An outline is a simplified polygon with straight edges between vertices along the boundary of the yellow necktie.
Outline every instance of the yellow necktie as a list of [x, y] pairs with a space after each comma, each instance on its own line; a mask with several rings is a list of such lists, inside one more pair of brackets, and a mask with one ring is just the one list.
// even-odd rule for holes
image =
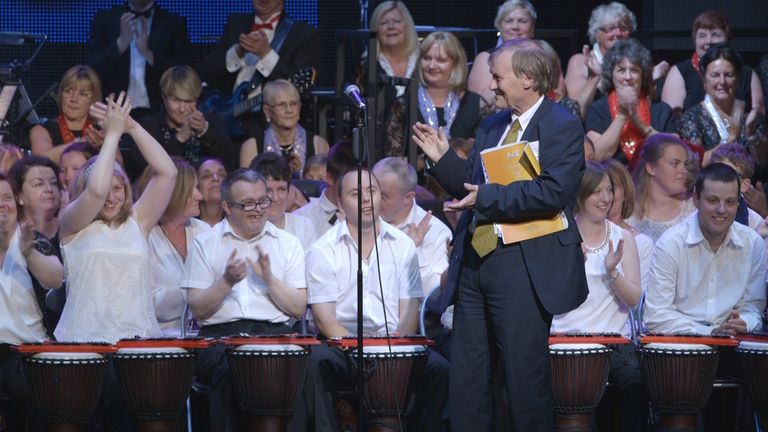
[[[482, 223], [484, 224], [477, 225], [472, 236], [471, 243], [472, 246], [480, 257], [484, 257], [496, 248], [498, 237], [496, 234], [492, 223]], [[503, 140], [502, 145], [505, 145], [517, 142], [519, 133], [521, 126], [519, 121], [517, 118], [513, 123], [509, 131]]]

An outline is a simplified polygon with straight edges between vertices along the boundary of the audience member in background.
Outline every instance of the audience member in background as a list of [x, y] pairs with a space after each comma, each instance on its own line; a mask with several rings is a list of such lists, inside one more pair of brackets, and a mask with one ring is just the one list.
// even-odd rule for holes
[[[711, 46], [701, 58], [699, 65], [706, 94], [701, 102], [688, 109], [681, 117], [679, 127], [681, 137], [706, 149], [702, 163], [707, 166], [713, 150], [719, 145], [730, 142], [736, 142], [748, 148], [758, 166], [764, 171], [768, 161], [768, 127], [765, 116], [756, 109], [749, 111], [745, 109], [745, 102], [737, 98], [737, 86], [739, 79], [739, 71], [743, 70], [742, 61], [735, 49], [725, 43]], [[767, 173], [759, 176], [763, 180]]]
[[200, 212], [199, 218], [210, 226], [214, 226], [222, 220], [224, 216], [220, 189], [221, 183], [227, 175], [227, 170], [220, 160], [214, 158], [210, 158], [203, 161], [200, 165], [197, 171], [197, 176], [199, 183], [198, 188], [201, 193]]
[[325, 181], [326, 167], [328, 159], [326, 155], [319, 155], [317, 154], [307, 159], [302, 175], [302, 178], [312, 180], [324, 182]]
[[187, 30], [186, 19], [157, 5], [155, 0], [128, 0], [107, 10], [100, 10], [93, 19], [87, 49], [87, 64], [95, 69], [103, 81], [104, 94], [116, 93], [127, 88], [127, 96], [132, 100], [137, 118], [151, 111], [157, 111], [161, 108], [160, 80], [163, 73], [172, 66], [191, 64], [191, 52]]
[[[205, 233], [195, 238], [185, 264], [185, 272], [181, 285], [187, 294], [190, 310], [201, 325], [199, 336], [217, 338], [245, 333], [254, 334], [290, 334], [289, 319], [301, 317], [306, 308], [306, 286], [304, 252], [299, 241], [295, 236], [277, 228], [267, 221], [266, 212], [271, 204], [264, 177], [252, 170], [241, 168], [228, 175], [221, 185], [221, 192], [226, 218]], [[220, 344], [200, 353], [196, 373], [199, 381], [209, 388], [210, 431], [239, 431], [245, 429], [233, 423], [235, 404], [233, 400], [228, 361], [224, 353], [227, 346]]]
[[754, 229], [756, 229], [763, 219], [757, 212], [749, 208], [743, 195], [751, 187], [751, 179], [755, 170], [755, 163], [748, 150], [738, 143], [727, 143], [718, 146], [712, 153], [710, 160], [711, 163], [722, 163], [731, 167], [739, 174], [740, 180], [740, 193], [738, 206], [735, 221]]
[[295, 211], [295, 214], [303, 216], [309, 219], [315, 228], [316, 236], [320, 237], [336, 223], [339, 217], [338, 212], [337, 193], [335, 185], [338, 178], [341, 174], [356, 166], [352, 153], [351, 141], [343, 141], [335, 144], [329, 151], [326, 171], [325, 182], [329, 185], [323, 191], [319, 198], [311, 198], [307, 204]]
[[[507, 0], [499, 6], [494, 22], [494, 26], [499, 32], [501, 43], [518, 38], [533, 39], [537, 16], [537, 12], [531, 3], [526, 0]], [[491, 89], [491, 83], [492, 77], [489, 64], [490, 50], [479, 52], [475, 58], [468, 79], [468, 90], [480, 95], [489, 107], [493, 108], [495, 104], [495, 94]]]
[[[387, 0], [378, 4], [371, 15], [370, 24], [370, 31], [376, 32], [376, 40], [378, 57], [376, 61], [376, 79], [378, 85], [383, 85], [384, 111], [378, 114], [378, 121], [387, 124], [391, 115], [404, 116], [404, 104], [395, 103], [396, 98], [402, 97], [406, 89], [405, 85], [396, 84], [391, 80], [401, 78], [408, 79], [412, 78], [417, 66], [419, 54], [419, 41], [412, 16], [404, 2]], [[368, 53], [365, 49], [355, 79], [356, 84], [360, 87], [362, 94], [367, 94], [369, 63]], [[382, 130], [376, 142], [384, 142], [386, 130]], [[398, 130], [398, 135], [402, 136], [403, 132]]]
[[573, 113], [578, 118], [583, 118], [580, 105], [576, 100], [565, 95], [564, 80], [562, 73], [562, 65], [558, 54], [549, 43], [542, 39], [535, 40], [549, 56], [552, 62], [552, 82], [558, 83], [558, 87], [547, 92], [548, 97]]
[[[564, 314], [554, 316], [551, 327], [553, 333], [619, 333], [629, 337], [631, 328], [628, 324], [629, 310], [637, 306], [642, 294], [640, 265], [635, 240], [631, 232], [610, 221], [608, 217], [614, 198], [612, 182], [604, 167], [595, 162], [587, 162], [574, 210], [574, 216], [581, 236], [589, 293], [587, 298], [578, 308]], [[640, 430], [644, 432], [648, 417], [648, 399], [645, 392], [634, 347], [622, 347], [612, 354], [609, 381], [617, 387], [620, 404], [620, 431]]]
[[104, 138], [104, 133], [99, 125], [95, 123], [89, 114], [89, 109], [92, 104], [102, 100], [101, 84], [99, 77], [94, 70], [87, 66], [77, 65], [66, 71], [60, 82], [57, 97], [60, 113], [58, 117], [41, 125], [33, 126], [30, 131], [30, 147], [33, 155], [43, 156], [55, 162], [59, 161], [61, 155], [68, 145], [76, 141], [85, 141], [97, 149], [102, 145]]
[[765, 106], [764, 109], [765, 109], [764, 113], [768, 113], [768, 94], [768, 52], [761, 57], [758, 66], [757, 71], [756, 71], [760, 82], [764, 97]]
[[652, 65], [650, 52], [635, 39], [616, 41], [602, 59], [602, 76], [601, 87], [605, 95], [590, 105], [586, 120], [585, 130], [595, 146], [596, 160], [617, 159], [633, 168], [645, 140], [659, 132], [673, 132], [671, 110], [664, 102], [656, 103], [651, 102], [651, 98], [655, 93], [651, 72]]
[[[58, 176], [58, 166], [47, 158], [36, 156], [28, 156], [17, 161], [11, 168], [8, 176], [13, 186], [17, 202], [17, 210], [19, 222], [30, 225], [33, 229], [34, 248], [46, 258], [48, 272], [40, 278], [30, 272], [33, 287], [44, 321], [47, 333], [52, 339], [61, 310], [52, 310], [46, 307], [46, 296], [49, 290], [61, 288], [63, 284], [63, 270], [59, 234], [60, 186]], [[58, 290], [52, 294], [59, 302], [63, 302], [64, 290]]]
[[59, 162], [59, 181], [61, 188], [61, 208], [64, 208], [69, 202], [69, 190], [71, 185], [75, 180], [81, 168], [89, 159], [99, 152], [86, 142], [79, 141], [69, 145], [62, 153]]
[[[177, 336], [180, 331], [180, 321], [186, 305], [186, 300], [181, 287], [181, 281], [184, 275], [184, 266], [195, 237], [210, 230], [210, 226], [196, 217], [200, 215], [200, 203], [202, 196], [198, 188], [197, 174], [194, 168], [182, 158], [171, 157], [178, 172], [174, 188], [169, 202], [157, 225], [149, 231], [148, 241], [153, 265], [149, 270], [149, 282], [152, 289], [156, 317], [164, 334]], [[136, 183], [137, 199], [143, 194], [153, 176], [152, 167], [147, 167]]]
[[0, 276], [4, 282], [1, 287], [3, 295], [0, 295], [0, 380], [0, 394], [3, 398], [3, 410], [5, 425], [10, 431], [41, 430], [45, 427], [35, 421], [39, 414], [32, 411], [26, 376], [21, 367], [22, 355], [9, 346], [32, 342], [40, 342], [48, 338], [43, 322], [43, 316], [36, 299], [31, 277], [43, 278], [43, 273], [49, 272], [45, 261], [51, 258], [42, 256], [34, 247], [33, 225], [30, 223], [18, 224], [16, 202], [10, 182], [4, 175], [0, 173], [0, 257], [2, 261], [0, 268]]
[[[217, 157], [230, 169], [236, 165], [238, 149], [231, 141], [228, 135], [226, 125], [222, 119], [215, 114], [203, 114], [196, 106], [202, 90], [201, 82], [196, 72], [190, 66], [174, 66], [163, 73], [159, 84], [162, 95], [162, 110], [139, 119], [140, 124], [160, 143], [169, 155], [182, 157], [194, 167], [198, 166], [207, 157]], [[147, 164], [137, 147], [131, 146], [132, 158], [138, 169], [143, 170]]]
[[322, 137], [309, 133], [299, 124], [301, 111], [301, 100], [298, 92], [291, 82], [283, 79], [267, 82], [263, 90], [264, 101], [263, 110], [268, 126], [261, 134], [248, 138], [240, 148], [239, 159], [241, 167], [248, 167], [256, 155], [267, 152], [277, 153], [287, 158], [292, 172], [297, 177], [301, 174], [308, 158], [316, 154], [324, 154], [328, 152], [328, 142]]
[[[94, 117], [105, 123], [106, 137], [98, 156], [91, 158], [81, 170], [73, 187], [69, 205], [61, 212], [59, 237], [66, 265], [67, 289], [67, 301], [55, 333], [57, 340], [83, 342], [102, 341], [112, 343], [123, 338], [159, 336], [160, 330], [155, 315], [149, 278], [150, 252], [147, 237], [163, 213], [173, 192], [177, 171], [172, 161], [157, 141], [130, 117], [131, 103], [122, 91], [116, 101], [110, 96], [106, 104], [95, 104], [91, 111]], [[141, 197], [134, 203], [128, 178], [120, 166], [115, 163], [119, 138], [124, 133], [130, 134], [149, 162], [154, 174]]]
[[[678, 115], [696, 105], [704, 99], [706, 92], [700, 65], [701, 59], [712, 45], [723, 43], [732, 43], [733, 37], [730, 20], [725, 14], [719, 11], [709, 10], [698, 15], [693, 22], [692, 29], [692, 35], [695, 49], [691, 58], [682, 61], [671, 68], [665, 80], [661, 96], [662, 101], [666, 102]], [[761, 106], [764, 98], [764, 92], [760, 87], [759, 79], [748, 66], [743, 64], [740, 70], [736, 70], [738, 79], [735, 85], [736, 98], [745, 102], [746, 112], [756, 109], [762, 110]]]
[[635, 203], [635, 187], [630, 174], [625, 165], [614, 159], [609, 159], [601, 163], [610, 178], [613, 186], [613, 201], [607, 217], [609, 221], [630, 232], [634, 237], [637, 248], [640, 266], [640, 282], [643, 293], [646, 289], [653, 253], [654, 242], [650, 237], [631, 226], [625, 221], [634, 213]]
[[[419, 82], [417, 99], [418, 103], [418, 121], [427, 124], [436, 129], [441, 126], [444, 130], [447, 138], [472, 138], [481, 119], [481, 105], [486, 105], [479, 95], [466, 89], [468, 69], [465, 51], [458, 39], [451, 33], [440, 31], [429, 34], [421, 43], [417, 72]], [[393, 115], [388, 126], [384, 152], [385, 156], [405, 156], [406, 140], [405, 130], [407, 121], [404, 108], [401, 115]], [[399, 99], [400, 103], [406, 103], [405, 99]]]
[[6, 175], [13, 163], [22, 158], [24, 155], [23, 151], [19, 147], [14, 144], [6, 143], [2, 143], [0, 146], [0, 174]]
[[696, 208], [686, 194], [686, 180], [689, 175], [687, 162], [689, 155], [689, 151], [684, 142], [674, 135], [668, 134], [656, 134], [645, 142], [633, 173], [634, 184], [636, 189], [635, 211], [631, 217], [627, 219], [627, 223], [648, 236], [655, 242], [667, 229], [680, 223]]
[[280, 154], [269, 152], [258, 155], [251, 163], [250, 168], [261, 174], [266, 180], [267, 195], [273, 203], [266, 211], [267, 220], [277, 227], [294, 235], [299, 239], [304, 250], [307, 250], [317, 237], [314, 226], [310, 220], [303, 216], [287, 212], [291, 178], [292, 180], [291, 170], [286, 159]]

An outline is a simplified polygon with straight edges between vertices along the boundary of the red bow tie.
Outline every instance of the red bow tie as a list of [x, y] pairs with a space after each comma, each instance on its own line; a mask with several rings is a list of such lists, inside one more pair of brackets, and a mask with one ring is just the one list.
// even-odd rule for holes
[[251, 26], [251, 32], [255, 32], [261, 30], [274, 30], [277, 22], [279, 21], [280, 15], [277, 15], [271, 19], [267, 22], [261, 23], [260, 24], [254, 23]]

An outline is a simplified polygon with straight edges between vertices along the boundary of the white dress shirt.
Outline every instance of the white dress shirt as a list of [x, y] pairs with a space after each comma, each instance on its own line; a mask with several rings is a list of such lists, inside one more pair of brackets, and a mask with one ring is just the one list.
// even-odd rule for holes
[[324, 190], [319, 198], [311, 197], [308, 203], [295, 211], [294, 214], [303, 216], [310, 220], [315, 228], [316, 235], [320, 237], [332, 227], [336, 223], [338, 207], [326, 197], [326, 191]]
[[13, 234], [0, 269], [0, 343], [7, 344], [19, 344], [25, 342], [40, 342], [46, 338], [46, 332], [43, 323], [43, 317], [37, 302], [27, 265], [20, 248], [20, 229], [17, 224]]
[[[544, 96], [540, 96], [536, 103], [530, 108], [519, 116], [517, 116], [512, 112], [510, 122], [502, 135], [497, 145], [502, 145], [515, 120], [518, 120], [520, 124], [520, 129], [517, 136], [517, 141], [521, 141], [524, 133], [532, 118], [544, 100]], [[538, 158], [538, 153], [536, 155]]]
[[[263, 58], [247, 51], [241, 59], [235, 51], [238, 44], [234, 44], [226, 53], [225, 61], [227, 70], [232, 73], [238, 72], [233, 89], [242, 83], [251, 79], [257, 70], [265, 77], [269, 76], [279, 61], [279, 54], [273, 49], [269, 51], [268, 55]], [[276, 21], [272, 30], [268, 29], [261, 30], [266, 34], [270, 46], [275, 33], [274, 29], [280, 21]], [[279, 12], [269, 17], [266, 21], [262, 21], [258, 16], [255, 15], [254, 24], [262, 24], [268, 22], [283, 12]], [[262, 92], [260, 87], [250, 94], [253, 95]]]
[[296, 236], [300, 241], [305, 251], [312, 245], [317, 238], [315, 227], [309, 219], [303, 216], [292, 213], [285, 213], [285, 225], [284, 230]]
[[[145, 79], [147, 62], [145, 57], [141, 53], [137, 47], [135, 36], [133, 37], [130, 44], [130, 68], [128, 89], [127, 94], [131, 101], [134, 108], [149, 108], [150, 104], [148, 92]], [[152, 21], [154, 16], [154, 10], [149, 18], [139, 18], [134, 20], [134, 24], [138, 27], [137, 31], [143, 31], [142, 27], [146, 25], [146, 31], [148, 35], [151, 30]]]
[[668, 229], [656, 243], [647, 296], [645, 316], [649, 331], [666, 333], [685, 332], [709, 334], [723, 322], [733, 308], [737, 307], [741, 319], [745, 321], [749, 331], [760, 328], [761, 316], [766, 304], [766, 267], [764, 242], [754, 230], [738, 223], [732, 224], [723, 243], [716, 252], [712, 251], [707, 240], [703, 236], [698, 223], [698, 212], [694, 212], [682, 224]]
[[[186, 304], [185, 294], [180, 285], [184, 275], [184, 260], [167, 237], [160, 226], [155, 226], [149, 233], [148, 240], [153, 264], [149, 270], [150, 285], [152, 289], [156, 316], [161, 328], [165, 334], [178, 335], [180, 330], [180, 319]], [[192, 218], [185, 227], [187, 252], [192, 249], [194, 238], [199, 235], [212, 229], [208, 224], [198, 219]]]
[[[429, 228], [420, 246], [416, 248], [419, 264], [419, 270], [421, 277], [422, 287], [426, 291], [439, 285], [441, 275], [448, 267], [448, 245], [451, 240], [452, 236], [451, 230], [439, 219], [433, 216], [429, 222]], [[408, 225], [413, 224], [417, 225], [427, 213], [426, 211], [417, 205], [414, 198], [411, 211], [404, 222], [396, 227], [404, 233]]]
[[[257, 246], [269, 256], [272, 275], [288, 286], [297, 289], [306, 289], [304, 254], [300, 242], [295, 236], [277, 228], [267, 221], [261, 234], [249, 240], [236, 236], [226, 218], [209, 231], [196, 237], [185, 264], [185, 275], [181, 285], [185, 289], [207, 289], [224, 274], [227, 261], [233, 250], [237, 250], [237, 257], [243, 259], [248, 257], [254, 262], [258, 257]], [[248, 272], [245, 278], [233, 286], [220, 307], [213, 315], [200, 323], [204, 326], [247, 319], [280, 323], [286, 323], [290, 317], [276, 306], [269, 296], [267, 284], [248, 267]]]
[[[382, 335], [387, 328], [390, 333], [397, 331], [399, 320], [399, 303], [400, 299], [420, 298], [423, 292], [419, 272], [419, 266], [415, 245], [410, 237], [380, 219], [380, 232], [377, 238], [378, 256], [374, 247], [368, 259], [363, 261], [363, 288], [364, 292], [363, 307], [363, 326], [365, 335]], [[335, 303], [336, 318], [343, 327], [353, 334], [357, 333], [357, 246], [351, 236], [347, 223], [338, 223], [315, 242], [306, 254], [308, 303]], [[382, 303], [386, 309], [387, 320], [385, 325]], [[384, 293], [384, 301], [382, 301], [382, 289]], [[379, 277], [382, 285], [380, 289]]]

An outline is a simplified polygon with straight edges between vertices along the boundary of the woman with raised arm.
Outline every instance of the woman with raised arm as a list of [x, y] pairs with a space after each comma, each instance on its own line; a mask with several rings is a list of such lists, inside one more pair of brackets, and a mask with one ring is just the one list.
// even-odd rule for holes
[[[163, 214], [173, 192], [177, 171], [171, 159], [157, 141], [153, 138], [130, 117], [131, 103], [122, 91], [116, 100], [109, 98], [106, 104], [94, 104], [90, 114], [104, 124], [105, 139], [98, 156], [91, 158], [81, 170], [72, 189], [71, 203], [63, 210], [60, 220], [60, 233], [68, 286], [68, 299], [55, 333], [59, 341], [102, 341], [112, 343], [123, 338], [157, 336], [161, 333], [155, 314], [148, 274], [149, 256], [148, 235]], [[133, 203], [129, 181], [122, 168], [115, 163], [119, 139], [123, 133], [128, 133], [137, 145], [154, 172], [141, 198]]]

